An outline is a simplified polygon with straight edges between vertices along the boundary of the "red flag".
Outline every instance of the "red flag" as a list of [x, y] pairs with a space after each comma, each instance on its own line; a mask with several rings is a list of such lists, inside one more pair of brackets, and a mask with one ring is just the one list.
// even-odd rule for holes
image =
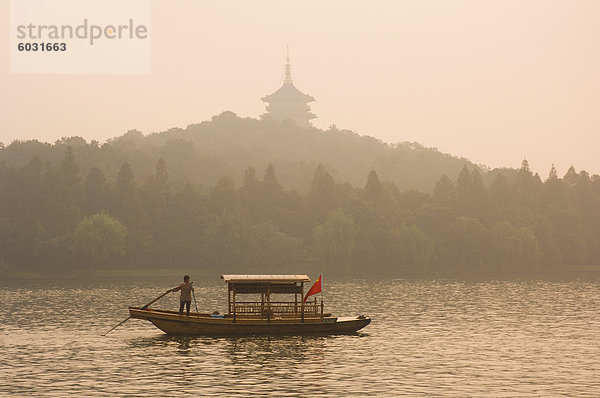
[[307, 298], [312, 295], [322, 292], [321, 279], [321, 275], [320, 275], [316, 282], [313, 285], [309, 290], [305, 296], [303, 302], [306, 302]]

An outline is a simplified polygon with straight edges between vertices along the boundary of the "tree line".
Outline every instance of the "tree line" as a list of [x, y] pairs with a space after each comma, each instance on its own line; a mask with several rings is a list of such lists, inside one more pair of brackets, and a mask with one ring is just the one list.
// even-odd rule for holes
[[466, 164], [456, 176], [442, 175], [429, 193], [397, 187], [394, 183], [381, 180], [375, 168], [370, 171], [361, 187], [335, 181], [325, 166], [319, 163], [314, 170], [308, 191], [302, 192], [282, 187], [275, 168], [270, 164], [263, 170], [247, 167], [238, 185], [228, 175], [217, 177], [214, 186], [205, 188], [185, 177], [170, 174], [164, 158], [157, 159], [152, 171], [139, 171], [146, 176], [138, 181], [128, 161], [122, 164], [115, 178], [110, 178], [97, 166], [82, 174], [72, 147], [67, 147], [62, 160], [56, 164], [36, 156], [23, 166], [10, 166], [0, 161], [0, 270], [56, 270], [109, 269], [194, 268], [216, 273], [305, 272], [313, 271], [344, 275], [384, 274], [501, 273], [550, 271], [566, 269], [574, 265], [600, 265], [600, 177], [570, 168], [561, 179], [553, 169], [544, 181], [530, 170], [527, 161], [509, 177], [499, 172], [488, 185], [478, 168]]
[[82, 175], [87, 175], [93, 167], [98, 167], [109, 180], [115, 180], [123, 163], [128, 162], [141, 183], [148, 176], [152, 176], [157, 159], [162, 158], [168, 165], [170, 173], [174, 176], [187, 178], [191, 183], [202, 185], [201, 190], [211, 189], [223, 175], [230, 176], [237, 187], [241, 184], [246, 169], [251, 166], [262, 172], [270, 163], [276, 168], [279, 181], [284, 187], [305, 193], [309, 190], [314, 169], [321, 162], [338, 182], [347, 182], [355, 186], [362, 186], [370, 169], [375, 168], [382, 179], [393, 182], [404, 189], [415, 189], [430, 193], [437, 179], [444, 174], [455, 176], [465, 164], [474, 167], [470, 162], [415, 143], [389, 143], [332, 126], [326, 130], [300, 127], [289, 121], [278, 122], [269, 118], [262, 120], [238, 117], [233, 112], [223, 112], [210, 120], [188, 126], [145, 135], [135, 129], [102, 143], [94, 140], [87, 142], [83, 137], [64, 137], [52, 144], [35, 140], [15, 141], [5, 146], [0, 142], [0, 162], [4, 161], [9, 168], [25, 166], [35, 155], [58, 166], [62, 160], [67, 146], [72, 148]]

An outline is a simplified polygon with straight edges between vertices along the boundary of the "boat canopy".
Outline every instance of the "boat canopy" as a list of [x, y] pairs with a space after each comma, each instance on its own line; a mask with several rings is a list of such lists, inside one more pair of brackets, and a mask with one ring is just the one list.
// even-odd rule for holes
[[[229, 313], [235, 321], [238, 317], [243, 318], [263, 318], [270, 322], [271, 318], [278, 319], [293, 317], [302, 319], [323, 317], [323, 303], [319, 306], [316, 301], [312, 303], [306, 303], [302, 300], [304, 296], [304, 282], [310, 282], [310, 278], [306, 275], [289, 275], [225, 274], [220, 277], [227, 283], [228, 295], [228, 305]], [[235, 297], [241, 294], [260, 294], [260, 301], [240, 301]], [[293, 301], [271, 301], [272, 294], [294, 295]]]
[[242, 284], [251, 283], [286, 283], [309, 282], [310, 278], [306, 275], [253, 275], [228, 274], [220, 276], [225, 282], [233, 284], [244, 283]]

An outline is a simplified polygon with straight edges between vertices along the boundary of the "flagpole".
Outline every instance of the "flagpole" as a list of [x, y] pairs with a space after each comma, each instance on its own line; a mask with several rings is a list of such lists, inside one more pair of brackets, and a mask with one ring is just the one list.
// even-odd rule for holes
[[321, 318], [324, 318], [324, 312], [323, 295], [323, 287], [322, 274], [320, 275], [321, 281], [321, 314]]

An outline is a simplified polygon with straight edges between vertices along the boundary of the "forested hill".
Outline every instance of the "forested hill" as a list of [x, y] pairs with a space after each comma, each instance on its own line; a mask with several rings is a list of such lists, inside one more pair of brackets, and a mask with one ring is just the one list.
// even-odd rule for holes
[[431, 192], [436, 181], [443, 175], [456, 176], [464, 165], [473, 166], [467, 159], [460, 159], [414, 143], [389, 144], [368, 136], [362, 136], [347, 130], [339, 130], [334, 127], [327, 130], [301, 128], [290, 122], [280, 122], [237, 117], [234, 113], [224, 112], [208, 121], [145, 136], [137, 131], [131, 131], [102, 145], [95, 142], [87, 143], [81, 138], [65, 138], [52, 145], [35, 141], [15, 142], [0, 151], [0, 161], [4, 161], [7, 166], [21, 166], [27, 164], [33, 156], [39, 156], [43, 162], [50, 161], [54, 164], [60, 163], [67, 146], [71, 146], [84, 176], [93, 166], [97, 167], [110, 178], [114, 178], [125, 161], [129, 163], [136, 177], [141, 180], [152, 173], [157, 159], [162, 157], [168, 165], [171, 175], [186, 178], [207, 188], [213, 186], [221, 176], [227, 175], [237, 184], [241, 183], [244, 170], [251, 166], [263, 171], [269, 163], [273, 165], [283, 186], [304, 192], [308, 191], [315, 167], [321, 162], [337, 182], [358, 186], [363, 184], [369, 171], [375, 168], [382, 180], [393, 182], [399, 189], [413, 189], [425, 192]]
[[239, 118], [228, 112], [201, 124], [146, 136], [132, 131], [103, 145], [78, 138], [64, 139], [52, 145], [32, 141], [0, 146], [0, 279], [16, 272], [103, 270], [164, 268], [189, 270], [195, 273], [305, 273], [350, 276], [424, 274], [438, 276], [450, 273], [485, 274], [573, 270], [573, 266], [600, 272], [600, 177], [570, 168], [561, 178], [553, 168], [544, 180], [531, 171], [525, 159], [519, 169], [494, 170], [485, 175], [466, 161], [410, 145], [392, 146], [348, 132], [299, 129], [290, 124]]

